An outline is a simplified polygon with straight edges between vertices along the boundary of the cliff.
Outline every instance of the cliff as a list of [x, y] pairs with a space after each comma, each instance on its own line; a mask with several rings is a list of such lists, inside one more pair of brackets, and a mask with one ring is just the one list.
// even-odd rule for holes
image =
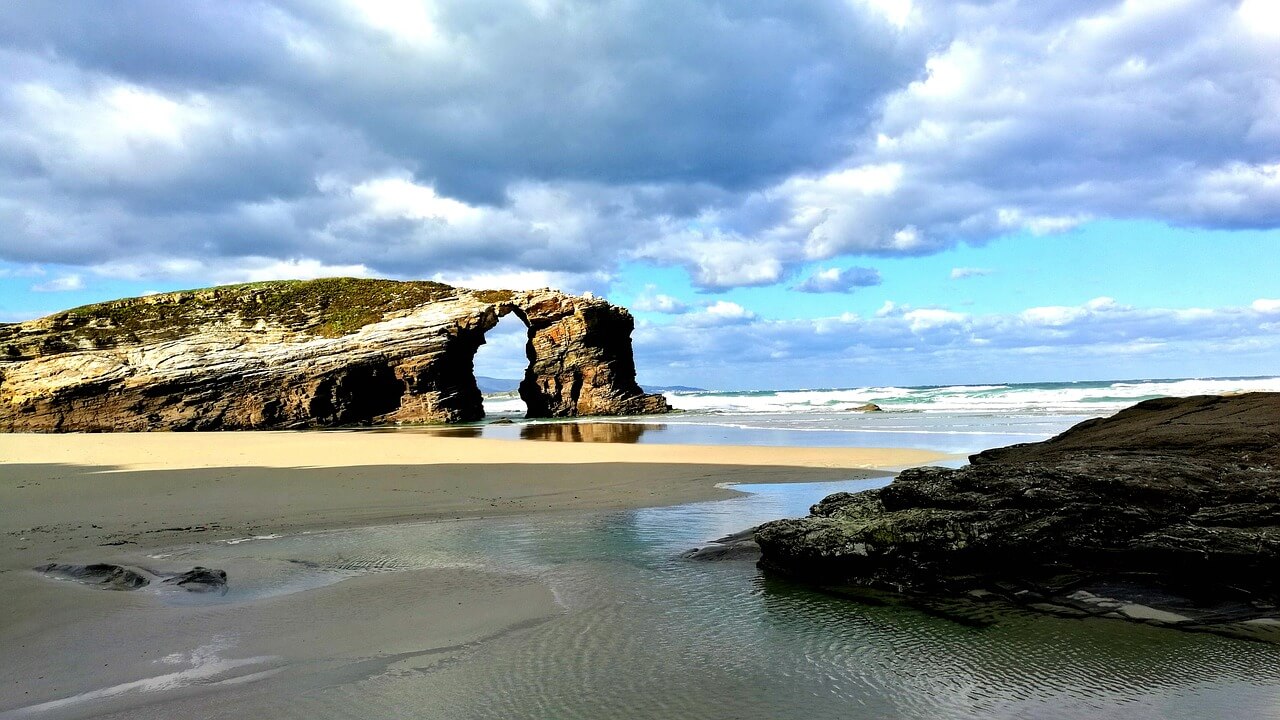
[[0, 431], [117, 431], [299, 428], [356, 424], [465, 422], [483, 418], [482, 398], [473, 374], [473, 358], [487, 331], [509, 312], [519, 316], [529, 328], [528, 369], [519, 389], [532, 417], [661, 413], [671, 409], [660, 395], [645, 394], [636, 383], [630, 336], [634, 324], [629, 312], [602, 300], [550, 291], [469, 291], [437, 283], [335, 278], [318, 280], [253, 283], [132, 298], [82, 307], [24, 323], [0, 325]]
[[832, 495], [814, 506], [809, 517], [768, 523], [756, 530], [764, 568], [827, 586], [861, 586], [917, 594], [997, 598], [1064, 615], [1099, 615], [1161, 624], [1220, 630], [1230, 624], [1233, 634], [1269, 634], [1267, 639], [1280, 640], [1279, 624], [1258, 620], [1279, 617], [1280, 585], [1274, 570], [1280, 566], [1280, 393], [1253, 394], [1160, 399], [1143, 402], [1109, 418], [1087, 421], [1050, 440], [982, 452], [961, 469], [920, 468], [904, 471], [886, 488], [861, 493]]

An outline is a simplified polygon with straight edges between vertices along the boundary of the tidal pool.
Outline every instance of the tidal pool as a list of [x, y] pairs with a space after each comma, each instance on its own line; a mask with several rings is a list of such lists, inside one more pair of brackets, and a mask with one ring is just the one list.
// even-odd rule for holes
[[763, 577], [751, 561], [695, 562], [679, 558], [682, 551], [765, 520], [804, 513], [809, 505], [833, 491], [875, 488], [885, 479], [836, 483], [743, 486], [749, 494], [730, 500], [613, 513], [569, 514], [372, 527], [184, 546], [163, 553], [163, 561], [226, 568], [233, 586], [225, 597], [165, 595], [168, 612], [190, 613], [189, 623], [218, 607], [239, 607], [248, 617], [256, 607], [356, 577], [437, 568], [470, 568], [535, 579], [550, 588], [561, 611], [485, 641], [410, 660], [333, 657], [279, 675], [248, 678], [230, 689], [211, 689], [199, 706], [206, 717], [326, 717], [670, 719], [965, 718], [1280, 718], [1280, 647], [1106, 620], [1069, 620], [1014, 611], [993, 615], [989, 627], [968, 626], [897, 604], [867, 605], [834, 598], [804, 587]]

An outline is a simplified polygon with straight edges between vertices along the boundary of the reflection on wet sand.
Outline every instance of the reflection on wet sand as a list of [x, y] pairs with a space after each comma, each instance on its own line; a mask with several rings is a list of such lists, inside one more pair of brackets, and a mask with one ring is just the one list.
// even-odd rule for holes
[[574, 422], [572, 423], [544, 423], [523, 425], [520, 429], [520, 439], [569, 442], [637, 443], [645, 433], [652, 430], [660, 431], [666, 427], [660, 424]]
[[485, 437], [484, 426], [474, 425], [464, 426], [412, 426], [374, 429], [375, 432], [379, 431], [402, 432], [407, 431], [420, 432], [426, 434], [450, 437], [475, 438]]

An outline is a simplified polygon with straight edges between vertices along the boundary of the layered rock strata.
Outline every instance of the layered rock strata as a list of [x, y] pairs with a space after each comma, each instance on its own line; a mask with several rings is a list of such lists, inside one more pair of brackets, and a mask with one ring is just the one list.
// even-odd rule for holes
[[473, 374], [473, 356], [499, 318], [513, 312], [529, 325], [529, 369], [519, 391], [533, 418], [666, 412], [669, 408], [662, 396], [645, 394], [636, 383], [630, 336], [634, 324], [628, 311], [599, 299], [550, 291], [467, 291], [436, 283], [339, 278], [250, 284], [149, 296], [86, 306], [25, 323], [0, 325], [0, 431], [115, 431], [295, 428], [408, 422], [443, 423], [482, 419], [482, 399]]
[[1280, 584], [1280, 393], [1254, 393], [1229, 397], [1208, 396], [1149, 400], [1105, 419], [1087, 421], [1050, 440], [987, 451], [970, 457], [971, 465], [958, 469], [930, 467], [906, 470], [882, 490], [831, 495], [813, 507], [809, 517], [769, 522], [755, 531], [765, 569], [833, 587], [857, 586], [954, 597], [1001, 598], [1053, 613], [1101, 615], [1190, 628], [1248, 621], [1280, 638], [1278, 628], [1259, 618], [1275, 617]]

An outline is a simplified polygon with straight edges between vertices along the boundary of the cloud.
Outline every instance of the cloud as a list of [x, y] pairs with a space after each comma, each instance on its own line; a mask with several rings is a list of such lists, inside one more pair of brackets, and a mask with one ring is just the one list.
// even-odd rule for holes
[[880, 274], [876, 269], [861, 267], [852, 267], [848, 268], [829, 268], [821, 270], [815, 272], [792, 289], [808, 293], [845, 293], [852, 292], [859, 288], [879, 285], [882, 281]]
[[585, 283], [635, 261], [684, 267], [702, 290], [777, 284], [816, 262], [852, 255], [913, 256], [1009, 234], [1057, 234], [1099, 218], [1139, 219], [1210, 228], [1275, 228], [1280, 222], [1280, 36], [1266, 28], [1274, 12], [1266, 1], [945, 3], [941, 0], [826, 0], [780, 6], [749, 1], [617, 3], [436, 0], [429, 3], [176, 3], [142, 0], [125, 5], [9, 3], [0, 28], [0, 219], [0, 262], [58, 264], [80, 274], [144, 265], [148, 276], [233, 276], [260, 262], [350, 268], [396, 277], [538, 274]]
[[46, 271], [42, 268], [36, 265], [28, 265], [17, 267], [0, 267], [0, 278], [33, 277], [40, 277], [45, 275]]
[[994, 270], [988, 268], [966, 267], [955, 267], [950, 272], [950, 278], [953, 280], [966, 279], [976, 277], [987, 276], [993, 274]]
[[[1103, 296], [1077, 306], [1037, 307], [1010, 313], [968, 314], [945, 308], [911, 308], [890, 303], [869, 318], [850, 313], [825, 318], [778, 320], [759, 317], [744, 307], [733, 305], [734, 323], [713, 323], [695, 312], [661, 325], [639, 324], [635, 334], [637, 362], [664, 381], [683, 380], [721, 387], [776, 387], [812, 385], [815, 376], [828, 386], [858, 386], [871, 384], [969, 381], [982, 377], [1003, 381], [1072, 377], [1121, 378], [1131, 373], [1115, 358], [1139, 353], [1151, 367], [1166, 368], [1175, 376], [1202, 375], [1205, 362], [1241, 375], [1258, 374], [1260, 360], [1280, 349], [1280, 335], [1276, 334], [1280, 302], [1263, 299], [1245, 307], [1199, 308], [1139, 308]], [[938, 375], [940, 366], [955, 374], [952, 381]], [[1227, 348], [1233, 364], [1220, 366]]]
[[37, 292], [59, 292], [74, 291], [84, 289], [85, 285], [83, 278], [77, 274], [70, 274], [57, 277], [42, 283], [38, 283], [31, 286], [31, 290]]
[[1257, 299], [1250, 306], [1255, 312], [1266, 315], [1280, 314], [1280, 299]]
[[715, 302], [697, 312], [688, 314], [686, 322], [691, 326], [720, 326], [739, 325], [751, 322], [758, 317], [755, 313], [734, 302], [720, 300]]
[[672, 296], [655, 292], [657, 288], [653, 285], [648, 285], [643, 293], [629, 305], [632, 310], [647, 312], [654, 312], [666, 314], [682, 314], [689, 311], [688, 305], [682, 301]]

